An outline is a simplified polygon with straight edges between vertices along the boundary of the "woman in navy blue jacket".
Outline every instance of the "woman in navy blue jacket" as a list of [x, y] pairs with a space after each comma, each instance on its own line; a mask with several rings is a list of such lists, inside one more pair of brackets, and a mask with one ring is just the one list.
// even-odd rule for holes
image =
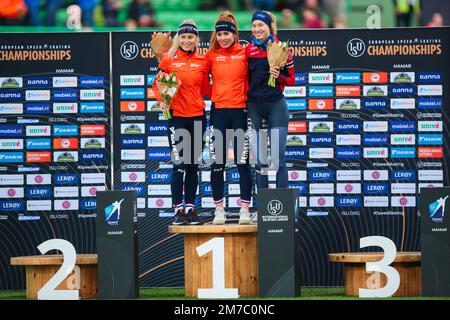
[[[276, 188], [287, 188], [288, 182], [288, 177], [285, 159], [285, 152], [289, 118], [288, 109], [285, 101], [283, 92], [286, 85], [290, 86], [295, 84], [295, 75], [293, 59], [290, 53], [286, 65], [281, 69], [277, 67], [270, 68], [267, 58], [267, 45], [279, 41], [276, 36], [276, 19], [271, 13], [264, 11], [256, 11], [252, 17], [252, 43], [246, 47], [246, 55], [248, 59], [249, 77], [249, 85], [247, 105], [249, 115], [253, 128], [253, 154], [258, 153], [256, 167], [256, 181], [258, 189], [268, 187], [268, 178], [267, 171], [269, 167], [266, 154], [267, 150], [267, 140], [261, 135], [262, 119], [266, 120], [268, 124], [271, 153], [271, 161], [276, 171]], [[277, 79], [275, 87], [268, 86], [269, 75], [273, 75]]]

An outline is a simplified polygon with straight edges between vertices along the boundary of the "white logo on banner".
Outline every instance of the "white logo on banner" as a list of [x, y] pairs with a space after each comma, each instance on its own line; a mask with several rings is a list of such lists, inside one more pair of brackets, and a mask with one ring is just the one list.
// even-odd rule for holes
[[362, 40], [358, 38], [354, 38], [349, 41], [347, 45], [347, 51], [350, 56], [355, 57], [360, 57], [365, 51], [365, 44]]
[[136, 43], [132, 41], [127, 41], [123, 43], [120, 48], [120, 53], [123, 58], [129, 60], [133, 60], [138, 54], [139, 49]]

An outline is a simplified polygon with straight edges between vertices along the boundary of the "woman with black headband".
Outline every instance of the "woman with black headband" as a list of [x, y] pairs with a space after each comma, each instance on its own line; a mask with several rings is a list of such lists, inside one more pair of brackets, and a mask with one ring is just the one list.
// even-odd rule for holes
[[[171, 186], [172, 202], [175, 209], [175, 216], [173, 224], [177, 225], [186, 224], [201, 224], [201, 219], [196, 215], [195, 204], [196, 195], [198, 184], [198, 166], [203, 147], [203, 137], [206, 127], [206, 122], [204, 110], [205, 104], [202, 96], [211, 96], [211, 88], [208, 74], [210, 66], [208, 60], [197, 52], [199, 40], [197, 27], [192, 19], [184, 20], [179, 27], [172, 46], [164, 57], [160, 60], [159, 68], [162, 72], [175, 73], [177, 77], [182, 83], [176, 95], [169, 106], [160, 100], [155, 81], [153, 85], [154, 91], [162, 110], [170, 109], [172, 117], [168, 121], [168, 131], [172, 162], [174, 163], [171, 179]], [[184, 191], [184, 205], [183, 202], [183, 189]], [[194, 135], [195, 131], [198, 136]]]
[[[267, 58], [267, 45], [279, 41], [276, 36], [276, 19], [271, 13], [264, 11], [256, 11], [252, 17], [252, 43], [246, 47], [246, 55], [248, 59], [249, 77], [249, 86], [247, 102], [248, 113], [254, 128], [252, 137], [256, 145], [252, 144], [252, 150], [257, 159], [256, 170], [256, 181], [258, 189], [268, 187], [268, 172], [269, 166], [267, 154], [267, 140], [261, 132], [262, 120], [266, 119], [268, 124], [271, 154], [271, 160], [276, 172], [276, 188], [288, 188], [288, 175], [285, 160], [285, 152], [289, 118], [288, 109], [283, 95], [284, 87], [294, 85], [295, 81], [294, 63], [290, 53], [286, 65], [281, 71], [278, 67], [270, 68]], [[268, 81], [271, 74], [277, 79], [275, 87], [268, 86]]]
[[227, 152], [229, 141], [233, 138], [234, 152], [234, 161], [237, 166], [240, 178], [240, 224], [246, 224], [250, 223], [249, 205], [251, 201], [251, 193], [252, 185], [251, 172], [248, 159], [248, 142], [246, 138], [247, 124], [247, 116], [246, 103], [248, 84], [248, 72], [247, 59], [245, 55], [245, 48], [239, 44], [237, 25], [235, 18], [230, 11], [226, 11], [219, 15], [215, 25], [215, 30], [212, 35], [210, 43], [210, 49], [206, 56], [210, 60], [213, 84], [211, 99], [213, 103], [210, 120], [210, 134], [214, 141], [210, 150], [212, 163], [211, 168], [211, 183], [216, 210], [213, 224], [224, 224], [226, 219], [224, 208], [224, 170], [227, 158]]

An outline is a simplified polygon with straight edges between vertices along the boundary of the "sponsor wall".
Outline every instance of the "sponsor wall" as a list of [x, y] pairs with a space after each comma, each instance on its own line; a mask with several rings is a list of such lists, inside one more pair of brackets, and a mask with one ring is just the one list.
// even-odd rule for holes
[[[343, 285], [342, 267], [328, 262], [327, 253], [359, 250], [359, 238], [374, 235], [389, 237], [396, 243], [398, 251], [419, 251], [420, 213], [418, 209], [420, 188], [448, 185], [446, 141], [444, 137], [448, 135], [448, 77], [448, 28], [433, 29], [325, 30], [279, 31], [280, 40], [288, 40], [293, 49], [296, 72], [296, 83], [284, 91], [290, 113], [289, 133], [286, 154], [289, 167], [289, 187], [297, 189], [299, 194], [300, 216], [298, 220], [299, 234], [302, 251], [302, 284], [306, 286]], [[149, 46], [152, 33], [113, 33], [113, 59], [114, 109], [121, 111], [114, 114], [114, 146], [116, 153], [114, 183], [116, 189], [138, 191], [140, 268], [142, 286], [183, 286], [182, 237], [168, 234], [167, 227], [173, 215], [170, 193], [170, 156], [166, 135], [167, 125], [157, 108], [151, 86], [157, 70], [157, 62]], [[214, 210], [208, 164], [208, 153], [205, 149], [203, 166], [200, 175], [198, 207], [202, 216], [212, 219]], [[235, 167], [229, 166], [226, 172], [226, 206], [231, 218], [237, 218], [239, 193], [238, 174]], [[206, 53], [210, 32], [201, 33], [201, 50]], [[241, 43], [246, 44], [250, 37], [249, 32], [240, 32]], [[207, 117], [212, 102], [206, 100]], [[268, 180], [274, 188], [274, 174]]]
[[73, 243], [78, 253], [92, 253], [95, 249], [95, 226], [96, 208], [95, 193], [99, 190], [111, 190], [110, 100], [109, 77], [110, 68], [109, 55], [109, 33], [47, 34], [0, 34], [0, 263], [2, 270], [0, 277], [0, 290], [25, 288], [24, 267], [10, 267], [9, 261], [11, 256], [40, 255], [37, 246], [48, 239], [62, 238]]
[[[0, 288], [24, 287], [23, 271], [9, 268], [9, 256], [37, 254], [36, 245], [50, 238], [61, 237], [74, 243], [78, 252], [95, 252], [93, 220], [96, 205], [90, 195], [91, 186], [119, 190], [136, 190], [138, 198], [139, 262], [140, 286], [184, 286], [183, 236], [168, 234], [167, 227], [172, 221], [170, 186], [171, 165], [167, 136], [167, 124], [157, 106], [151, 86], [157, 71], [157, 62], [150, 47], [151, 32], [112, 33], [112, 59], [113, 117], [109, 118], [109, 86], [97, 86], [100, 80], [109, 85], [109, 60], [91, 57], [109, 57], [108, 37], [104, 34], [43, 35], [38, 43], [26, 35], [2, 35], [0, 47], [0, 103], [4, 116], [0, 116], [0, 139], [6, 148], [24, 144], [21, 149], [0, 149], [0, 176], [7, 190], [0, 190], [0, 198], [14, 191], [15, 198], [3, 198], [0, 213], [1, 263], [8, 269], [0, 277]], [[296, 83], [284, 91], [290, 114], [288, 144], [286, 153], [289, 169], [289, 187], [298, 189], [300, 209], [298, 224], [301, 247], [302, 286], [334, 286], [343, 284], [342, 266], [328, 262], [327, 253], [358, 250], [360, 237], [375, 235], [388, 237], [395, 242], [399, 251], [418, 251], [420, 242], [419, 191], [423, 187], [449, 185], [447, 141], [449, 121], [448, 114], [448, 28], [427, 29], [333, 30], [279, 31], [280, 40], [288, 40], [293, 50], [296, 70]], [[200, 177], [198, 205], [200, 215], [211, 219], [214, 212], [206, 145]], [[30, 44], [43, 47], [58, 44], [70, 45], [70, 59], [61, 60], [62, 53], [32, 54], [43, 59], [30, 61], [9, 46]], [[238, 218], [239, 178], [236, 168], [231, 165], [226, 169], [226, 203], [230, 218]], [[106, 162], [82, 162], [83, 145], [105, 151]], [[83, 90], [104, 90], [102, 100], [90, 99], [85, 107], [93, 114], [84, 115], [81, 109]], [[46, 87], [27, 88], [26, 79], [30, 77], [50, 78]], [[78, 201], [79, 211], [60, 211], [60, 200]], [[82, 174], [105, 174], [103, 178], [85, 186]], [[27, 201], [41, 200], [42, 212], [26, 210]], [[202, 32], [201, 50], [206, 53], [210, 32]], [[55, 136], [54, 126], [66, 126], [67, 136]], [[110, 146], [114, 155], [112, 182], [109, 173]], [[19, 212], [23, 216], [38, 216], [39, 220], [26, 221], [19, 221]], [[246, 44], [250, 37], [249, 32], [241, 32], [241, 43]], [[59, 185], [59, 174], [75, 182]], [[89, 77], [90, 88], [82, 88], [82, 77]], [[37, 186], [44, 196], [37, 198], [31, 196]], [[66, 160], [71, 154], [74, 162], [61, 164], [58, 160]], [[37, 174], [43, 186], [33, 185]], [[8, 201], [16, 201], [16, 209], [9, 208]], [[212, 103], [206, 99], [207, 117]], [[63, 148], [75, 144], [79, 144], [76, 149]], [[52, 77], [65, 78], [61, 84]], [[274, 187], [274, 174], [268, 179]], [[40, 121], [24, 125], [23, 121]], [[82, 129], [82, 125], [90, 125], [89, 130]], [[35, 91], [27, 98], [27, 91]], [[71, 116], [75, 107], [79, 111]], [[32, 162], [37, 158], [45, 162]], [[109, 123], [114, 123], [111, 133]]]

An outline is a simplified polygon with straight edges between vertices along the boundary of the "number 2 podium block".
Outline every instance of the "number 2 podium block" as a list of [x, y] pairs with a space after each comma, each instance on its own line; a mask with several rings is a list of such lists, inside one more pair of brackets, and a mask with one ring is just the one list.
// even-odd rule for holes
[[[257, 225], [243, 225], [231, 224], [229, 225], [174, 226], [169, 226], [169, 233], [180, 233], [184, 235], [185, 287], [185, 296], [190, 297], [194, 297], [198, 295], [199, 289], [206, 289], [213, 288], [213, 252], [211, 251], [199, 254], [198, 247], [215, 238], [223, 238], [224, 258], [225, 289], [237, 288], [239, 296], [258, 296], [257, 235]], [[200, 290], [200, 294], [204, 291]]]

